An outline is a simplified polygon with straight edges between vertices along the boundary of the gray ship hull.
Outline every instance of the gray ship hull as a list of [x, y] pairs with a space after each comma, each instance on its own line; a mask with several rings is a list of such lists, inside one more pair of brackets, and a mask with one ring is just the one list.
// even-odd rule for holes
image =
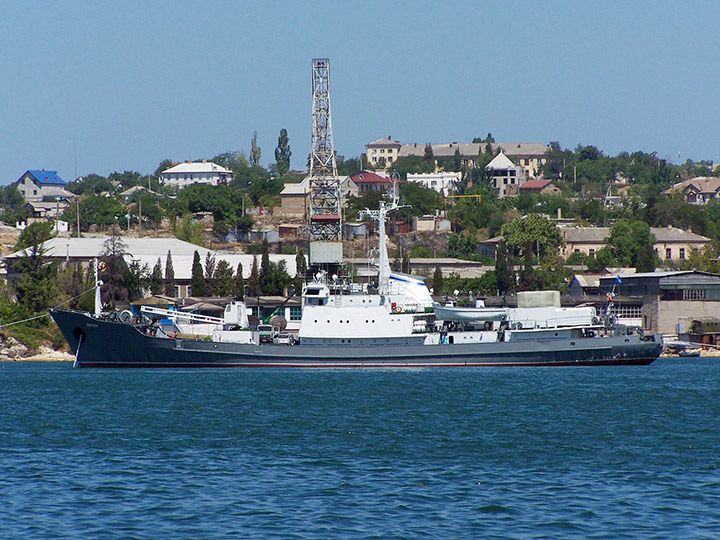
[[75, 354], [77, 367], [301, 367], [305, 368], [368, 367], [440, 367], [463, 366], [559, 366], [582, 365], [646, 365], [656, 360], [662, 349], [662, 341], [659, 336], [626, 336], [467, 344], [357, 346], [307, 345], [288, 346], [267, 344], [259, 345], [225, 343], [202, 340], [172, 339], [153, 337], [142, 332], [133, 325], [93, 318], [86, 313], [54, 309], [51, 314]]

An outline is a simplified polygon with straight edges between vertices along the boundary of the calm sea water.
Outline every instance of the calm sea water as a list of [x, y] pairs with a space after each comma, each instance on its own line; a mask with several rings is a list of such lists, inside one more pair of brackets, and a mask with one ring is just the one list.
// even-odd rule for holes
[[648, 367], [430, 369], [426, 370], [74, 370], [68, 364], [0, 363], [0, 538], [286, 538], [720, 538], [720, 359], [708, 359], [660, 360]]

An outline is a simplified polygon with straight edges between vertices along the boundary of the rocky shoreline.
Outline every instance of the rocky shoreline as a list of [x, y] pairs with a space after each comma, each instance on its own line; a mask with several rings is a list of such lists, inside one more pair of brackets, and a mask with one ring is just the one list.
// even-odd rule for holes
[[31, 351], [29, 348], [14, 337], [8, 337], [4, 339], [0, 338], [0, 361], [74, 361], [74, 356], [66, 352], [56, 350], [45, 345], [40, 345], [36, 351]]

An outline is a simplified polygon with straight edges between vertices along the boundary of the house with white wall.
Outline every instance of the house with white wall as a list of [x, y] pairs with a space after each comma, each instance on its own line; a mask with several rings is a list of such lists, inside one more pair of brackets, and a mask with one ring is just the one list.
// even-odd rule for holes
[[47, 200], [66, 200], [75, 196], [66, 189], [67, 184], [55, 171], [40, 169], [42, 170], [27, 170], [15, 183], [18, 190], [28, 202]]
[[234, 177], [234, 172], [217, 164], [203, 160], [202, 162], [186, 162], [177, 164], [167, 169], [160, 174], [160, 182], [164, 185], [173, 185], [182, 188], [195, 183], [209, 184], [214, 186], [230, 183]]

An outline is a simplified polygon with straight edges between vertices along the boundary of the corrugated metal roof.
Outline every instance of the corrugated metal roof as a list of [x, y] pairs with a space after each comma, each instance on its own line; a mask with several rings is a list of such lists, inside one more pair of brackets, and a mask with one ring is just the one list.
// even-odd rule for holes
[[[238, 263], [242, 263], [244, 277], [249, 277], [255, 255], [251, 254], [226, 253], [213, 251], [175, 238], [140, 238], [123, 236], [122, 241], [126, 246], [127, 260], [138, 260], [141, 265], [147, 264], [149, 268], [153, 268], [159, 257], [164, 272], [168, 250], [170, 252], [176, 279], [190, 279], [194, 253], [197, 249], [203, 264], [208, 251], [216, 257], [216, 262], [225, 259], [235, 271]], [[91, 259], [100, 255], [104, 248], [104, 242], [110, 238], [108, 236], [82, 238], [54, 238], [44, 243], [48, 257], [59, 259], [71, 258], [80, 259]], [[270, 254], [270, 260], [274, 262], [285, 261], [286, 269], [290, 275], [295, 275], [296, 271], [295, 255], [286, 255]], [[23, 250], [11, 254], [6, 257], [11, 259], [20, 257], [27, 250]], [[258, 265], [261, 258], [257, 255]]]

